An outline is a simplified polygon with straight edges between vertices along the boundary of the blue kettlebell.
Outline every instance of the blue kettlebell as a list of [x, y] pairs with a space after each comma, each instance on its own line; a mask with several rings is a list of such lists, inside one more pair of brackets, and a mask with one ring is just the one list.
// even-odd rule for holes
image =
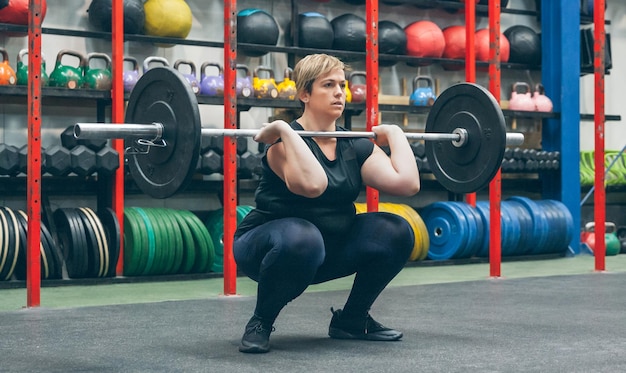
[[417, 106], [432, 106], [436, 100], [436, 96], [433, 87], [433, 81], [430, 77], [424, 76], [416, 76], [413, 80], [413, 92], [410, 96], [409, 101], [410, 105]]

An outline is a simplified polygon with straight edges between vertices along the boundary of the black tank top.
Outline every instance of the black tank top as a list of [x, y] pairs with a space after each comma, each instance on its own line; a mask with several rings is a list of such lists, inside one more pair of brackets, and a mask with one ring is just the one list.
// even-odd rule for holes
[[[308, 220], [318, 227], [324, 236], [342, 234], [350, 225], [355, 215], [354, 202], [359, 195], [363, 186], [360, 171], [361, 167], [365, 161], [372, 153], [374, 145], [368, 138], [337, 138], [336, 153], [336, 159], [331, 161], [324, 154], [316, 142], [311, 138], [303, 137], [305, 142], [323, 167], [328, 177], [328, 185], [323, 194], [315, 198], [308, 198], [292, 193], [287, 187], [284, 181], [277, 176], [269, 167], [266, 156], [262, 157], [263, 171], [255, 196], [256, 208], [250, 212], [238, 226], [235, 237], [253, 228], [270, 220], [287, 217], [298, 217]], [[300, 124], [295, 121], [289, 125], [296, 130], [303, 130]], [[337, 126], [336, 131], [346, 131], [341, 127]]]

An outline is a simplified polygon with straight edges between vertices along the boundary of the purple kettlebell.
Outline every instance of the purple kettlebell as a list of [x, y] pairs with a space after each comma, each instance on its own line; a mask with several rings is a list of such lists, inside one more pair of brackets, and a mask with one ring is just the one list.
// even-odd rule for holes
[[[210, 96], [223, 96], [224, 92], [224, 88], [223, 69], [221, 65], [217, 63], [211, 62], [206, 62], [201, 65], [201, 71], [200, 94]], [[215, 67], [218, 71], [218, 75], [206, 75], [206, 69], [209, 67]]]
[[124, 57], [124, 63], [128, 63], [132, 66], [130, 70], [124, 69], [123, 76], [123, 80], [124, 92], [131, 92], [137, 82], [139, 78], [139, 71], [138, 62], [136, 58], [128, 56], [130, 57]]

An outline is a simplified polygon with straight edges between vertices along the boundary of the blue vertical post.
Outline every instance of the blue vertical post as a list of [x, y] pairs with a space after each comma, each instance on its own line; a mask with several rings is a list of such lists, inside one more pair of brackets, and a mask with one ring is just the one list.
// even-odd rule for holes
[[[579, 156], [580, 152], [580, 107], [579, 103], [580, 91], [580, 7], [579, 1], [565, 0], [541, 1], [542, 61], [542, 79], [546, 92], [554, 103], [554, 110], [560, 113], [560, 119], [544, 119], [542, 130], [542, 146], [544, 150], [561, 152], [560, 173], [542, 173], [543, 198], [557, 199], [563, 202], [572, 214], [576, 231], [581, 225], [580, 197], [581, 193]], [[576, 254], [580, 254], [580, 236], [575, 234], [570, 244], [570, 249]]]

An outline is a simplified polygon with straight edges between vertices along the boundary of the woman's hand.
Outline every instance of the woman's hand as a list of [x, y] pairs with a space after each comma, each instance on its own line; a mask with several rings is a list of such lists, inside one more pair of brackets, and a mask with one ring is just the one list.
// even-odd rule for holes
[[272, 144], [276, 142], [281, 137], [285, 130], [292, 130], [288, 123], [283, 120], [277, 120], [270, 123], [263, 123], [261, 128], [258, 134], [253, 137], [254, 141], [268, 144]]
[[389, 139], [393, 137], [398, 135], [405, 136], [403, 130], [399, 126], [391, 124], [379, 124], [381, 125], [373, 126], [372, 131], [376, 136], [375, 140], [376, 144], [382, 147], [389, 146]]

